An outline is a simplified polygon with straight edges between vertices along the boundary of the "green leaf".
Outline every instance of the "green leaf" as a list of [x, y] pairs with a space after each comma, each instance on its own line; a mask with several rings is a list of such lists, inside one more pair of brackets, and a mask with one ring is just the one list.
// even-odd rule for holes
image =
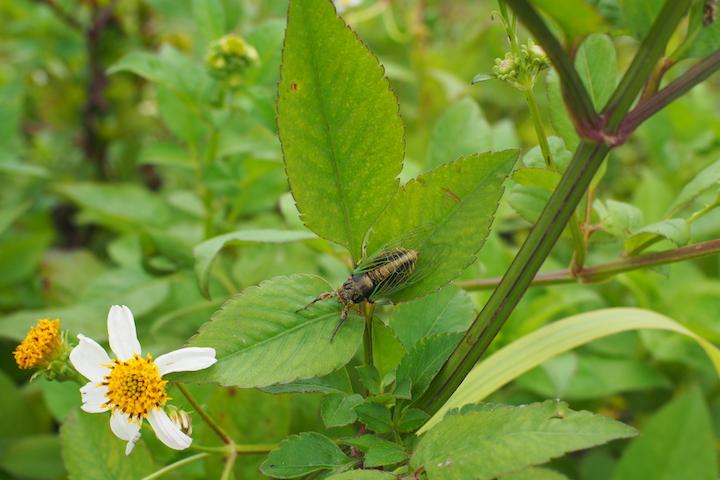
[[327, 477], [326, 480], [395, 480], [397, 477], [391, 473], [378, 470], [353, 470], [351, 471], [345, 472]]
[[520, 185], [528, 187], [537, 187], [552, 193], [559, 182], [561, 176], [558, 172], [541, 168], [522, 168], [513, 172], [512, 179]]
[[626, 21], [627, 26], [630, 31], [636, 38], [641, 39], [645, 37], [663, 5], [664, 0], [625, 0], [622, 2], [623, 11]]
[[476, 365], [450, 399], [418, 432], [423, 433], [439, 422], [447, 411], [467, 404], [479, 402], [498, 389], [529, 370], [562, 353], [594, 340], [625, 331], [645, 329], [673, 331], [689, 337], [697, 342], [705, 351], [712, 361], [716, 371], [720, 377], [720, 351], [712, 344], [673, 320], [658, 313], [647, 310], [632, 308], [608, 308], [572, 316], [545, 326], [511, 343]]
[[621, 438], [626, 438], [637, 434], [633, 428], [611, 419], [584, 411], [578, 412], [570, 410], [565, 402], [547, 401], [518, 407], [514, 406], [498, 406], [490, 408], [466, 409], [461, 413], [448, 416], [422, 437], [411, 459], [411, 464], [414, 468], [425, 467], [429, 479], [458, 479], [473, 478], [479, 480], [490, 479], [530, 466], [544, 463], [568, 452], [580, 450]]
[[699, 196], [713, 188], [717, 188], [720, 184], [720, 160], [717, 160], [698, 173], [690, 182], [685, 185], [668, 210], [668, 215], [673, 215], [679, 211], [691, 205]]
[[373, 364], [378, 371], [378, 374], [382, 381], [390, 373], [395, 370], [406, 351], [395, 336], [392, 329], [388, 327], [379, 319], [376, 316], [373, 320], [372, 336], [373, 338], [373, 346], [372, 350], [373, 356]]
[[407, 459], [408, 455], [402, 446], [396, 443], [385, 440], [373, 435], [361, 435], [361, 436], [344, 439], [344, 443], [354, 446], [365, 452], [363, 466], [368, 467], [377, 467], [396, 464]]
[[108, 305], [75, 305], [37, 310], [22, 310], [0, 317], [0, 337], [8, 338], [13, 340], [20, 341], [25, 337], [29, 329], [36, 324], [38, 320], [43, 318], [60, 319], [62, 327], [73, 334], [82, 333], [96, 340], [101, 341], [107, 338], [107, 330], [106, 323], [103, 319], [107, 316]]
[[720, 48], [720, 23], [716, 19], [707, 25], [705, 25], [703, 20], [704, 14], [704, 6], [708, 2], [696, 1], [691, 9], [690, 19], [688, 29], [688, 36], [695, 35], [690, 44], [683, 58], [700, 58], [711, 54]]
[[192, 11], [195, 22], [199, 29], [208, 40], [216, 39], [222, 36], [226, 33], [226, 18], [224, 4], [223, 0], [192, 0]]
[[531, 467], [508, 475], [503, 475], [499, 480], [570, 480], [565, 475], [547, 468], [535, 467]]
[[600, 201], [594, 202], [594, 207], [598, 214], [603, 228], [609, 233], [618, 238], [623, 239], [627, 237], [634, 231], [641, 227], [643, 222], [643, 212], [636, 207], [627, 203], [612, 200], [608, 200], [604, 203]]
[[532, 0], [532, 3], [549, 15], [561, 28], [565, 33], [569, 40], [595, 32], [603, 28], [604, 20], [595, 7], [586, 2], [578, 2], [574, 0]]
[[214, 347], [219, 361], [211, 368], [200, 372], [183, 374], [181, 378], [185, 381], [216, 382], [224, 386], [261, 387], [325, 375], [344, 365], [351, 359], [361, 342], [363, 322], [352, 314], [331, 342], [332, 333], [340, 320], [340, 305], [334, 300], [317, 303], [305, 310], [299, 311], [320, 293], [331, 289], [322, 278], [311, 275], [294, 275], [289, 277], [277, 277], [245, 290], [225, 303], [189, 342], [191, 346]]
[[[549, 136], [547, 140], [550, 148], [550, 152], [556, 165], [563, 171], [569, 163], [572, 158], [573, 153], [566, 147], [565, 142], [562, 138], [555, 136]], [[545, 160], [540, 146], [536, 146], [525, 153], [522, 158], [523, 164], [527, 167], [541, 168], [546, 169]]]
[[320, 414], [326, 427], [329, 428], [347, 425], [357, 421], [357, 415], [354, 409], [364, 401], [362, 396], [358, 394], [349, 395], [335, 394], [329, 394], [324, 397], [321, 406]]
[[551, 70], [546, 78], [548, 106], [550, 121], [557, 135], [563, 139], [568, 149], [574, 150], [580, 141], [567, 110], [563, 99], [558, 75], [555, 70]]
[[59, 193], [78, 205], [92, 215], [93, 220], [113, 230], [123, 232], [136, 233], [138, 228], [145, 227], [151, 227], [164, 228], [169, 226], [174, 218], [172, 209], [159, 196], [137, 185], [117, 183], [111, 184], [102, 184], [74, 182], [55, 186]]
[[639, 250], [644, 248], [647, 242], [659, 236], [668, 240], [678, 246], [686, 245], [689, 241], [690, 237], [690, 228], [688, 222], [684, 219], [678, 218], [661, 221], [653, 224], [647, 225], [636, 230], [625, 241], [624, 247], [627, 252], [635, 253]]
[[418, 398], [427, 388], [435, 375], [440, 369], [460, 338], [461, 334], [438, 334], [426, 337], [419, 341], [415, 345], [400, 362], [396, 375], [396, 390], [406, 393], [409, 384], [411, 398]]
[[213, 262], [222, 249], [229, 245], [238, 245], [256, 243], [285, 243], [317, 238], [310, 232], [298, 230], [255, 229], [257, 230], [241, 230], [217, 236], [203, 242], [194, 247], [193, 252], [195, 259], [195, 272], [201, 290], [205, 296], [209, 296], [208, 286], [209, 276]]
[[383, 405], [370, 402], [366, 402], [359, 405], [354, 409], [360, 422], [366, 425], [369, 430], [382, 434], [392, 431], [392, 424], [391, 415], [389, 409]]
[[397, 429], [401, 432], [413, 432], [425, 423], [430, 417], [427, 413], [422, 410], [415, 408], [407, 408], [402, 414], [398, 423]]
[[405, 301], [419, 297], [438, 289], [457, 277], [468, 266], [473, 263], [489, 232], [497, 206], [503, 191], [503, 183], [519, 155], [515, 149], [500, 152], [473, 155], [441, 166], [414, 179], [403, 186], [375, 225], [368, 246], [368, 252], [378, 251], [385, 245], [401, 239], [411, 231], [415, 234], [414, 240], [418, 254], [417, 269], [427, 268], [429, 273], [418, 281], [392, 295], [391, 301]]
[[12, 414], [7, 416], [0, 424], [0, 440], [23, 437], [36, 432], [36, 423], [34, 420], [34, 415], [28, 402], [21, 394], [19, 390], [12, 380], [2, 371], [0, 371], [0, 391], [3, 393], [0, 396], [0, 408], [4, 412], [12, 412]]
[[376, 59], [336, 14], [331, 3], [325, 0], [290, 0], [278, 98], [278, 129], [283, 148], [286, 169], [292, 192], [306, 225], [320, 236], [347, 246], [354, 258], [359, 258], [364, 235], [396, 191], [403, 158], [403, 127], [398, 112], [398, 104]]
[[700, 391], [697, 387], [693, 387], [667, 404], [650, 418], [641, 429], [642, 434], [625, 449], [614, 473], [613, 480], [632, 480], [642, 478], [658, 480], [683, 479], [708, 480], [719, 478], [716, 456], [715, 438], [712, 428], [712, 420]]
[[414, 301], [398, 305], [389, 321], [390, 325], [405, 349], [411, 349], [418, 341], [427, 336], [444, 333], [457, 333], [465, 331], [474, 318], [474, 304], [467, 292], [453, 285], [449, 285], [435, 293]]
[[341, 393], [346, 394], [352, 392], [352, 388], [349, 376], [345, 367], [344, 367], [327, 375], [306, 379], [296, 381], [279, 385], [275, 385], [263, 388], [264, 391], [275, 394], [282, 393]]
[[0, 213], [0, 235], [6, 230], [20, 217], [30, 208], [31, 204], [30, 202], [25, 202], [23, 203], [9, 207], [5, 207]]
[[60, 443], [58, 437], [54, 435], [37, 435], [23, 438], [8, 445], [0, 451], [0, 468], [14, 475], [18, 478], [39, 479], [56, 479], [63, 476], [65, 472], [60, 453]]
[[492, 131], [476, 101], [470, 97], [465, 97], [449, 106], [436, 121], [431, 134], [427, 152], [426, 167], [431, 169], [452, 161], [464, 156], [492, 149]]
[[351, 461], [337, 446], [333, 441], [321, 434], [312, 432], [308, 432], [297, 435], [293, 435], [281, 442], [277, 449], [273, 450], [260, 468], [263, 474], [276, 478], [294, 478], [303, 476], [317, 471], [338, 469], [349, 465]]
[[615, 49], [611, 38], [604, 34], [592, 34], [585, 39], [578, 50], [575, 60], [575, 66], [581, 79], [586, 87], [596, 110], [601, 112], [616, 87], [617, 81], [617, 61]]
[[[517, 384], [546, 398], [560, 398], [570, 400], [585, 400], [599, 398], [606, 398], [621, 392], [667, 388], [671, 386], [668, 379], [645, 361], [623, 358], [609, 358], [591, 355], [576, 355], [568, 353], [547, 361], [540, 367], [530, 371], [517, 380]], [[569, 369], [562, 366], [568, 359], [570, 362]]]
[[71, 480], [77, 479], [81, 480], [91, 478], [95, 480], [136, 480], [150, 474], [154, 471], [153, 461], [143, 441], [138, 442], [130, 456], [125, 456], [125, 446], [126, 442], [118, 438], [111, 432], [109, 422], [109, 414], [89, 414], [79, 411], [75, 411], [67, 418], [60, 431], [60, 437], [62, 449], [62, 456]]

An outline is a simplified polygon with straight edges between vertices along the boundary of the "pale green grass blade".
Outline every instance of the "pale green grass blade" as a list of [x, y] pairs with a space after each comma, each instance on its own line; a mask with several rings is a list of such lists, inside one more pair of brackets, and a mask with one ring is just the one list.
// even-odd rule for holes
[[543, 327], [517, 340], [498, 351], [480, 363], [473, 369], [450, 399], [418, 432], [419, 435], [428, 430], [442, 419], [447, 411], [467, 404], [479, 402], [515, 378], [555, 356], [596, 339], [624, 331], [646, 329], [673, 331], [692, 338], [704, 349], [720, 376], [720, 350], [709, 342], [670, 318], [652, 311], [633, 308], [611, 308], [575, 315]]

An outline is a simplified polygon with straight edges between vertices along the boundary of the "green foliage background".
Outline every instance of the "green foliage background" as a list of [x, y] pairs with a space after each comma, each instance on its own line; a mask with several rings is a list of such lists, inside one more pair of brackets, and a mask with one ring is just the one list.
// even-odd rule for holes
[[[79, 412], [80, 396], [75, 385], [36, 380], [13, 364], [11, 352], [38, 318], [60, 318], [65, 329], [104, 341], [106, 312], [111, 304], [126, 304], [133, 310], [144, 351], [160, 354], [183, 345], [212, 317], [191, 343], [225, 343], [209, 379], [234, 388], [195, 383], [189, 388], [239, 443], [293, 443], [305, 438], [304, 449], [323, 451], [330, 465], [346, 466], [349, 457], [327, 438], [349, 437], [358, 418], [380, 434], [389, 424], [389, 412], [352, 394], [360, 387], [378, 394], [394, 380], [396, 392], [416, 396], [442, 362], [488, 297], [487, 291], [464, 291], [454, 285], [411, 302], [382, 308], [374, 330], [376, 377], [351, 368], [330, 374], [352, 358], [361, 340], [362, 321], [353, 315], [328, 350], [312, 351], [334, 328], [339, 309], [330, 301], [304, 320], [287, 314], [321, 292], [340, 285], [360, 252], [366, 230], [380, 217], [368, 243], [375, 248], [422, 224], [422, 214], [446, 226], [426, 242], [445, 255], [442, 281], [427, 278], [396, 298], [402, 300], [428, 293], [463, 272], [459, 281], [502, 276], [560, 176], [545, 169], [523, 95], [502, 81], [469, 82], [507, 52], [506, 35], [490, 1], [401, 0], [392, 3], [365, 1], [342, 16], [369, 49], [350, 50], [294, 30], [296, 52], [279, 77], [288, 2], [277, 0], [126, 0], [115, 3], [73, 0], [54, 2], [69, 20], [42, 1], [17, 0], [0, 4], [0, 285], [0, 476], [12, 478], [139, 478], [183, 456], [165, 448], [147, 431], [130, 458], [122, 456], [124, 445], [107, 430], [107, 418]], [[716, 373], [699, 345], [669, 332], [643, 331], [613, 335], [551, 359], [491, 396], [489, 401], [517, 405], [559, 397], [576, 410], [596, 411], [634, 426], [644, 434], [568, 456], [506, 478], [637, 479], [717, 479], [716, 437], [720, 432], [720, 392]], [[588, 265], [600, 264], [628, 254], [667, 249], [720, 237], [720, 210], [702, 209], [715, 203], [720, 191], [720, 83], [715, 76], [652, 118], [609, 157], [604, 174], [598, 178]], [[597, 284], [574, 283], [530, 289], [491, 348], [495, 350], [556, 319], [603, 307], [636, 306], [664, 313], [711, 342], [720, 342], [720, 260], [714, 257], [624, 273]], [[554, 18], [553, 27], [580, 41], [574, 61], [596, 107], [604, 105], [661, 3], [655, 0], [534, 2]], [[578, 140], [562, 104], [557, 76], [551, 71], [535, 87], [557, 165], [562, 170]], [[209, 44], [229, 32], [239, 33], [258, 50], [259, 62], [244, 70], [239, 88], [205, 63]], [[330, 55], [356, 55], [371, 68], [376, 55], [398, 103], [388, 93], [379, 67], [348, 86], [333, 76], [319, 49]], [[276, 91], [292, 91], [291, 79], [313, 62], [328, 74], [317, 80], [314, 102], [297, 105], [283, 96], [276, 114]], [[259, 304], [273, 325], [262, 337], [226, 337], [234, 321]], [[352, 445], [366, 453], [366, 466], [393, 465], [409, 456], [378, 437], [374, 444]], [[540, 436], [525, 447], [538, 463], [606, 440], [552, 447]], [[461, 208], [446, 216], [443, 196], [432, 202], [419, 190], [446, 183], [446, 173], [463, 201]], [[241, 456], [234, 469], [236, 479], [282, 474], [258, 456]], [[697, 58], [720, 48], [717, 23], [703, 30], [680, 58]], [[215, 478], [222, 469], [221, 459], [212, 457], [169, 474], [168, 478]], [[435, 461], [436, 445], [447, 445], [442, 423], [410, 457], [411, 466]], [[568, 267], [573, 253], [569, 234], [561, 239], [544, 268], [549, 271]], [[88, 34], [72, 24], [96, 25], [109, 7], [95, 51], [88, 51]], [[308, 134], [319, 114], [336, 130], [321, 142]], [[537, 404], [524, 421], [543, 426], [554, 404]], [[508, 149], [520, 149], [520, 158], [504, 190], [485, 178], [508, 173], [516, 156]], [[194, 439], [207, 446], [218, 442], [196, 417]], [[333, 172], [333, 139], [341, 138], [347, 161]], [[483, 430], [485, 411], [467, 412], [467, 428]], [[463, 248], [479, 255], [447, 255], [464, 226]], [[411, 432], [425, 420], [410, 413], [402, 420]], [[630, 436], [628, 428], [604, 432], [608, 439]], [[347, 191], [363, 201], [339, 208]], [[698, 23], [701, 1], [696, 3], [688, 24]], [[308, 348], [292, 356], [287, 348], [302, 343]], [[180, 392], [170, 391], [175, 403], [184, 406]], [[292, 181], [316, 186], [302, 192]], [[682, 28], [669, 48], [682, 43]], [[565, 422], [586, 414], [570, 411]], [[252, 342], [271, 346], [257, 353]], [[323, 109], [342, 98], [341, 108]], [[281, 335], [293, 327], [295, 340]], [[393, 478], [368, 472], [366, 478]], [[209, 380], [188, 374], [187, 381]]]

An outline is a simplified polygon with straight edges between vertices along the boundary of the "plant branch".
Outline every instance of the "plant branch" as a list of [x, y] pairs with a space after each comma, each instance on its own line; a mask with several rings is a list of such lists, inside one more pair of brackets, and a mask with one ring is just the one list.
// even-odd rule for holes
[[180, 383], [175, 383], [177, 387], [186, 398], [196, 412], [205, 422], [221, 439], [225, 444], [234, 445], [234, 440], [208, 415], [184, 385]]
[[168, 465], [156, 471], [149, 475], [142, 478], [142, 480], [153, 480], [159, 478], [164, 475], [178, 468], [209, 456], [209, 453], [199, 453], [194, 455], [184, 458]]
[[[620, 273], [648, 267], [673, 263], [702, 257], [720, 253], [720, 238], [687, 246], [676, 249], [628, 258], [624, 258], [582, 269], [574, 272], [570, 268], [551, 272], [537, 274], [532, 282], [532, 286], [547, 286], [577, 282], [584, 283], [590, 283], [605, 280], [609, 277]], [[457, 286], [469, 291], [484, 290], [495, 288], [501, 282], [501, 277], [455, 282]]]
[[627, 135], [633, 131], [641, 124], [660, 110], [675, 100], [706, 79], [720, 68], [720, 49], [694, 65], [686, 72], [671, 82], [657, 93], [640, 102], [627, 116], [620, 127], [620, 133]]
[[[605, 121], [605, 132], [615, 132], [625, 117], [628, 111], [650, 77], [664, 52], [669, 39], [690, 7], [691, 0], [667, 0], [655, 21], [641, 44], [631, 64], [610, 98], [602, 114]], [[626, 137], [622, 137], [620, 142]]]
[[558, 40], [552, 33], [532, 5], [525, 0], [506, 0], [518, 17], [533, 35], [537, 41], [547, 54], [554, 66], [560, 79], [564, 99], [578, 131], [581, 134], [598, 126], [598, 117], [589, 95], [576, 70], [570, 58]]
[[70, 28], [80, 32], [84, 32], [84, 28], [80, 21], [74, 17], [68, 12], [63, 9], [55, 0], [35, 0], [35, 3], [41, 4], [45, 5], [52, 10], [55, 15], [64, 23]]
[[373, 366], [373, 329], [372, 327], [375, 305], [371, 303], [365, 303], [365, 327], [363, 339], [364, 353], [364, 362], [366, 366]]

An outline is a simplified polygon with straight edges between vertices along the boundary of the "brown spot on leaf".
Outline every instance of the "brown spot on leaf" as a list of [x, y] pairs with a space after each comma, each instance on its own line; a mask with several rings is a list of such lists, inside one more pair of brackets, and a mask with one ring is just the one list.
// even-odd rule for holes
[[297, 92], [299, 89], [298, 83], [292, 82], [290, 86], [290, 90], [294, 92]]
[[443, 188], [443, 190], [451, 199], [457, 203], [461, 203], [461, 198], [456, 194], [454, 192], [447, 188]]

